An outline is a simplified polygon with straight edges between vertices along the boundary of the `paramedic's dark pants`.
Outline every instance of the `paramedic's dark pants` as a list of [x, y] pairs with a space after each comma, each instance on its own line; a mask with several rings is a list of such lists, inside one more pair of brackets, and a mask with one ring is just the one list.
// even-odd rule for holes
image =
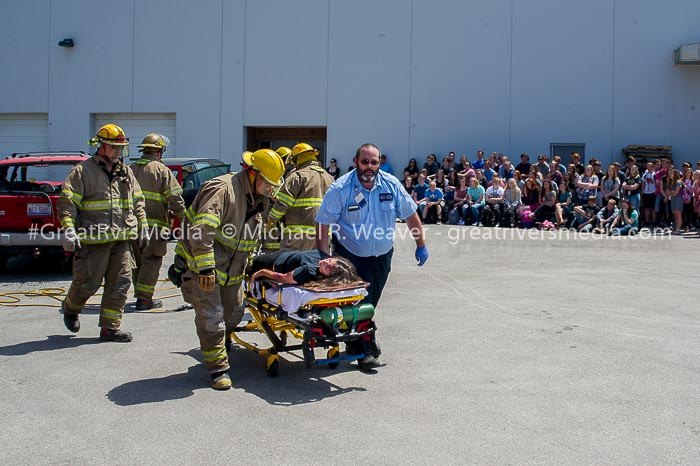
[[376, 308], [391, 269], [391, 264], [393, 253], [393, 248], [388, 252], [379, 256], [362, 257], [354, 255], [346, 249], [336, 240], [334, 244], [335, 246], [335, 253], [349, 260], [355, 267], [359, 275], [364, 281], [369, 282], [368, 293], [363, 302], [370, 303]]

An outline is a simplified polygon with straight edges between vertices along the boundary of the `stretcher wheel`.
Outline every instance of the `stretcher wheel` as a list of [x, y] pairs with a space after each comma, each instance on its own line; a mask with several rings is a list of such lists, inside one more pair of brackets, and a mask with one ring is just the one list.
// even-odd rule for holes
[[279, 370], [279, 356], [276, 354], [272, 354], [267, 357], [266, 362], [266, 372], [269, 377], [277, 377]]
[[310, 369], [314, 367], [315, 363], [315, 358], [314, 349], [310, 347], [308, 338], [304, 338], [302, 345], [302, 351], [306, 367]]
[[[327, 352], [327, 359], [332, 359], [338, 356], [340, 352], [338, 347], [336, 346], [332, 346]], [[329, 369], [335, 369], [339, 366], [339, 362], [333, 362], [328, 364]]]

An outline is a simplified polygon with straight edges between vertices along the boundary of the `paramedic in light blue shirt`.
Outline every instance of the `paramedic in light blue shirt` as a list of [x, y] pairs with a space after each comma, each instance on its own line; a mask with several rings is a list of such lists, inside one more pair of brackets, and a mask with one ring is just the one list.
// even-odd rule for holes
[[[390, 272], [393, 252], [393, 241], [396, 218], [404, 219], [416, 243], [415, 257], [421, 267], [427, 260], [429, 255], [424, 240], [424, 234], [421, 222], [416, 211], [416, 205], [396, 177], [380, 171], [380, 149], [372, 144], [364, 144], [357, 149], [353, 162], [355, 169], [335, 181], [325, 195], [316, 218], [318, 225], [318, 248], [324, 252], [329, 253], [329, 232], [333, 235], [335, 248], [334, 252], [353, 262], [361, 278], [370, 283], [365, 301], [376, 307]], [[355, 354], [363, 350], [367, 356], [359, 365], [371, 367], [380, 352], [378, 344], [373, 341], [368, 348], [352, 348], [348, 344], [348, 351]]]

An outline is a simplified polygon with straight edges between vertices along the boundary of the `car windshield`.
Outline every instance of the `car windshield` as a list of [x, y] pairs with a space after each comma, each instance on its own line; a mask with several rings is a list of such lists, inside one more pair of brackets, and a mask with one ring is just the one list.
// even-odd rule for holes
[[66, 178], [71, 169], [75, 166], [76, 162], [67, 162], [69, 163], [35, 164], [11, 165], [0, 167], [0, 189], [6, 190], [21, 189], [35, 190], [23, 185], [37, 183], [48, 183], [52, 185], [62, 184]]

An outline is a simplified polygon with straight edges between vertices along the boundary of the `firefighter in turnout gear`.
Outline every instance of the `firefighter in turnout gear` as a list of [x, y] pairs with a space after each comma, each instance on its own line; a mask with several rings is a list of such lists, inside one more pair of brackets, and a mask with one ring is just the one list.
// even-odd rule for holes
[[324, 195], [334, 180], [317, 161], [318, 151], [306, 143], [298, 143], [292, 150], [290, 157], [295, 166], [294, 170], [288, 174], [282, 187], [277, 195], [277, 199], [270, 213], [266, 227], [266, 231], [274, 231], [274, 221], [283, 224], [280, 245], [281, 250], [307, 250], [316, 248], [316, 226], [315, 219]]
[[73, 168], [68, 175], [63, 185], [57, 207], [62, 228], [64, 249], [69, 252], [75, 252], [73, 263], [73, 280], [62, 305], [65, 326], [72, 332], [78, 332], [80, 328], [79, 316], [86, 302], [105, 281], [100, 310], [99, 324], [101, 328], [100, 339], [104, 341], [128, 342], [132, 340], [132, 334], [120, 330], [124, 307], [131, 282], [129, 240], [138, 239], [145, 243], [148, 234], [144, 199], [141, 189], [130, 168], [123, 163], [123, 156], [129, 143], [122, 129], [114, 124], [108, 124], [100, 128], [90, 143], [99, 147], [94, 156]]
[[185, 210], [185, 203], [182, 197], [182, 189], [171, 170], [160, 161], [170, 142], [168, 138], [159, 134], [152, 133], [145, 136], [138, 148], [144, 155], [130, 166], [140, 186], [145, 199], [145, 209], [148, 226], [150, 231], [148, 243], [145, 248], [140, 248], [137, 241], [132, 241], [132, 250], [136, 264], [133, 276], [137, 310], [145, 310], [162, 307], [162, 301], [153, 297], [163, 258], [167, 252], [167, 244], [174, 215], [182, 220]]
[[269, 201], [283, 181], [284, 165], [278, 154], [269, 149], [262, 149], [252, 153], [244, 152], [242, 156], [242, 171], [236, 174], [230, 173], [210, 180], [203, 184], [186, 214], [183, 223], [183, 236], [174, 250], [187, 263], [187, 270], [183, 273], [181, 289], [185, 301], [192, 304], [195, 310], [195, 322], [204, 362], [208, 370], [211, 386], [219, 391], [231, 388], [231, 380], [227, 373], [229, 366], [226, 340], [228, 333], [240, 323], [243, 313], [241, 284], [249, 255], [259, 246], [263, 214], [268, 207]]
[[[261, 253], [272, 253], [280, 250], [280, 235], [281, 231], [279, 222], [272, 221], [265, 224], [265, 233], [262, 240], [262, 246]], [[288, 147], [282, 146], [275, 151], [282, 159], [285, 164], [285, 179], [291, 171], [295, 168], [294, 165], [289, 163], [291, 151]], [[265, 214], [265, 218], [269, 218], [269, 211]], [[272, 208], [272, 203], [270, 203], [270, 208]]]

